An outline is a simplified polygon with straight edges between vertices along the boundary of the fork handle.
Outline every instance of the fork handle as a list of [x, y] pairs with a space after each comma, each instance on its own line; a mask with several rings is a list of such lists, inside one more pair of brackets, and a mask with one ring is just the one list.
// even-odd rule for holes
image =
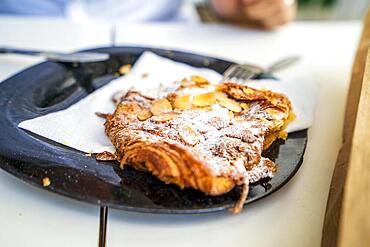
[[15, 48], [7, 47], [0, 47], [0, 53], [3, 54], [14, 54], [31, 55], [35, 55], [33, 56], [39, 55], [43, 53], [45, 53], [44, 52], [36, 50], [28, 50]]
[[300, 56], [292, 56], [290, 57], [289, 57], [279, 60], [276, 62], [272, 64], [267, 68], [265, 72], [270, 73], [272, 73], [271, 74], [275, 72], [283, 69], [299, 61], [300, 60]]

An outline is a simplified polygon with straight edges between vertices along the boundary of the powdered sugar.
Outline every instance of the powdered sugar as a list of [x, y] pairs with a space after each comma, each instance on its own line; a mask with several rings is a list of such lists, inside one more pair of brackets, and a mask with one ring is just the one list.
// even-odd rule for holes
[[[167, 98], [168, 102], [175, 102], [176, 98], [188, 95], [190, 100], [198, 95], [204, 95], [205, 105], [180, 110], [175, 108], [172, 112], [165, 115], [156, 115], [142, 121], [134, 119], [124, 126], [122, 136], [129, 136], [131, 140], [140, 139], [147, 143], [163, 142], [177, 145], [189, 152], [206, 166], [214, 176], [231, 177], [236, 184], [253, 183], [267, 177], [272, 177], [276, 169], [276, 165], [270, 160], [261, 156], [264, 147], [265, 137], [270, 133], [272, 124], [280, 125], [286, 115], [280, 114], [271, 115], [268, 111], [269, 107], [268, 102], [262, 100], [248, 102], [248, 106], [234, 113], [219, 103], [217, 99], [213, 99], [213, 95], [223, 94], [216, 89], [215, 85], [205, 85], [197, 86], [191, 85], [187, 87], [180, 83], [174, 85], [151, 90], [152, 99], [148, 98], [148, 92], [141, 92], [137, 94], [127, 94], [123, 101], [135, 102], [144, 108], [149, 109], [154, 100]], [[239, 107], [239, 102], [235, 102]]]
[[[202, 160], [216, 176], [230, 176], [237, 180], [243, 181], [243, 177], [248, 177], [251, 182], [255, 182], [265, 177], [272, 177], [273, 173], [269, 168], [265, 166], [262, 159], [258, 160], [262, 151], [264, 136], [267, 127], [263, 125], [257, 120], [246, 121], [236, 119], [230, 116], [228, 109], [225, 108], [216, 103], [212, 107], [206, 108], [194, 109], [181, 111], [178, 116], [163, 123], [157, 123], [149, 119], [145, 121], [138, 121], [130, 124], [127, 129], [140, 130], [140, 138], [152, 142], [163, 141], [179, 145], [187, 149]], [[250, 170], [246, 170], [247, 163], [250, 163]], [[184, 127], [190, 130], [187, 132], [183, 131]]]

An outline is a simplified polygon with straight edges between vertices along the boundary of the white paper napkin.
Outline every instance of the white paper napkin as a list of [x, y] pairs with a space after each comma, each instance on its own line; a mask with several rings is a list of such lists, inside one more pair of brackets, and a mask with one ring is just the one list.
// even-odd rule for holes
[[[112, 113], [115, 107], [111, 99], [116, 92], [134, 87], [138, 89], [143, 89], [154, 88], [160, 84], [167, 85], [191, 75], [199, 75], [204, 77], [213, 82], [217, 82], [221, 79], [221, 75], [212, 70], [203, 68], [197, 68], [161, 57], [149, 52], [145, 52], [139, 59], [131, 71], [125, 76], [112, 81], [107, 85], [89, 95], [75, 104], [64, 110], [21, 122], [19, 127], [68, 146], [85, 152], [94, 153], [105, 151], [109, 151], [113, 152], [114, 148], [105, 134], [104, 129], [104, 124], [105, 120], [96, 116], [95, 112]], [[274, 80], [252, 81], [249, 85], [256, 88], [266, 88], [286, 94], [292, 100], [294, 111], [297, 116], [296, 120], [288, 126], [288, 132], [304, 129], [311, 126], [313, 119], [316, 97], [316, 86], [309, 74], [303, 72], [302, 66], [294, 66], [281, 75], [281, 81]]]

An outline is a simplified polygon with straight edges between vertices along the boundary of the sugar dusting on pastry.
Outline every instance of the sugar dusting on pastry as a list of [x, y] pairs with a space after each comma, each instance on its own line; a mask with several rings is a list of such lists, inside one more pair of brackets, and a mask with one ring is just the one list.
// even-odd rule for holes
[[262, 157], [262, 153], [275, 139], [286, 135], [282, 134], [289, 121], [289, 117], [292, 113], [290, 102], [285, 95], [265, 90], [259, 90], [233, 83], [211, 84], [205, 79], [198, 76], [193, 76], [169, 87], [151, 90], [157, 94], [148, 95], [137, 90], [131, 90], [122, 94], [117, 104], [117, 109], [113, 114], [106, 117], [106, 132], [116, 149], [117, 159], [123, 168], [126, 163], [137, 169], [150, 172], [165, 183], [175, 184], [182, 188], [187, 187], [199, 190], [208, 195], [215, 196], [226, 193], [236, 186], [243, 186], [240, 199], [236, 204], [232, 212], [236, 213], [240, 211], [247, 197], [250, 183], [254, 183], [264, 178], [273, 176], [277, 169], [275, 163], [267, 158]]

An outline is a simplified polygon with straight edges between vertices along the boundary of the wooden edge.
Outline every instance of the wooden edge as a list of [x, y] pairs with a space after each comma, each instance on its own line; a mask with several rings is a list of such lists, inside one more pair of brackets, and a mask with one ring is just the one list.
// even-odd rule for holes
[[366, 65], [356, 121], [352, 142], [352, 146], [350, 154], [349, 166], [345, 185], [341, 216], [339, 228], [338, 246], [342, 247], [351, 246], [365, 246], [370, 243], [370, 213], [369, 209], [370, 203], [370, 121], [370, 53], [368, 53]]
[[347, 102], [343, 132], [343, 144], [339, 152], [335, 166], [329, 192], [322, 234], [322, 246], [337, 246], [339, 221], [340, 220], [344, 188], [348, 165], [350, 157], [350, 153], [352, 144], [352, 140], [357, 113], [363, 78], [368, 48], [370, 43], [370, 10], [364, 20], [364, 26], [362, 35], [352, 70], [352, 74], [351, 81], [347, 98]]

